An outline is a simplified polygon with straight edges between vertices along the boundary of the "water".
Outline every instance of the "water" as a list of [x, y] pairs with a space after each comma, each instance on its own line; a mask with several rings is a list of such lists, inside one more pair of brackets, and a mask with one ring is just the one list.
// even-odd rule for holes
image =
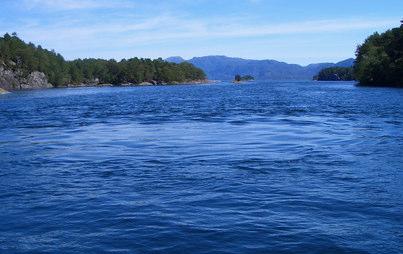
[[194, 86], [60, 89], [18, 92], [0, 96], [0, 253], [262, 253], [403, 253], [403, 90], [387, 88], [359, 88], [350, 83], [263, 82], [245, 85], [219, 84]]

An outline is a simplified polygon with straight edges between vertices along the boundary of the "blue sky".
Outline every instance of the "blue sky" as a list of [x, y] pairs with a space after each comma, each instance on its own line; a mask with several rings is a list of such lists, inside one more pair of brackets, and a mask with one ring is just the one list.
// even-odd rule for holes
[[223, 55], [254, 59], [274, 59], [291, 63], [307, 64], [316, 62], [337, 61], [354, 56], [355, 47], [375, 31], [381, 32], [393, 27], [398, 27], [403, 16], [403, 0], [213, 0], [0, 0], [0, 33], [15, 32], [23, 39], [50, 49], [54, 49], [68, 59], [92, 57], [103, 58], [158, 57], [181, 56], [185, 58], [208, 55]]

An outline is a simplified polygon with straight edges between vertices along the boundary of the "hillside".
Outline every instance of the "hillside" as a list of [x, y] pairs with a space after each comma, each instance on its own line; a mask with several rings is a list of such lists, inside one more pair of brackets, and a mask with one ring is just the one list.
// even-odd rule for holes
[[403, 23], [400, 27], [389, 30], [382, 34], [376, 33], [367, 38], [365, 42], [357, 48], [357, 61], [354, 67], [355, 75], [360, 83], [361, 85], [376, 86], [390, 86], [403, 87]]
[[67, 61], [58, 53], [44, 49], [31, 43], [26, 43], [15, 35], [4, 34], [4, 37], [0, 37], [0, 88], [8, 90], [39, 88], [57, 87], [66, 86], [83, 86], [88, 85], [111, 84], [117, 85], [122, 84], [138, 84], [144, 82], [148, 82], [154, 84], [159, 84], [183, 82], [189, 82], [205, 79], [205, 75], [201, 69], [195, 67], [189, 63], [179, 63], [181, 64], [170, 63], [161, 59], [154, 60], [134, 58], [121, 60], [121, 61], [97, 59], [80, 59], [72, 61]]
[[324, 81], [351, 81], [355, 80], [354, 76], [353, 69], [352, 67], [329, 67], [331, 68], [326, 68], [320, 71], [318, 75], [314, 76], [313, 80]]
[[[250, 75], [259, 80], [311, 80], [313, 76], [318, 74], [323, 69], [331, 67], [350, 67], [354, 64], [354, 59], [349, 59], [336, 63], [326, 63], [312, 64], [307, 66], [303, 66], [295, 64], [290, 64], [273, 60], [251, 60], [239, 58], [234, 58], [223, 56], [207, 56], [203, 57], [197, 57], [187, 60], [187, 62], [191, 63], [205, 72], [209, 79], [218, 80], [232, 80], [236, 74], [243, 75]], [[165, 60], [176, 63], [180, 63], [186, 61], [180, 57], [170, 57]]]

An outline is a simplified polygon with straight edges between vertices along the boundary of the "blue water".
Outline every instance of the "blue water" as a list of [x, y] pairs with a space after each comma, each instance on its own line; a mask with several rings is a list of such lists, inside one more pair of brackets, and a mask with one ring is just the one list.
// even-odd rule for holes
[[219, 84], [193, 86], [59, 89], [17, 92], [0, 96], [0, 253], [328, 253], [403, 253], [403, 89], [355, 87], [353, 83], [276, 82], [257, 82], [245, 85]]

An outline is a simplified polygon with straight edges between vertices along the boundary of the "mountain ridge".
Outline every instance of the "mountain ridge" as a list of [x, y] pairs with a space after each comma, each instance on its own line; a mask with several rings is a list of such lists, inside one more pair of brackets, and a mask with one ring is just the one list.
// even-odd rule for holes
[[257, 79], [264, 80], [310, 80], [323, 69], [331, 67], [351, 67], [354, 63], [355, 59], [351, 58], [335, 63], [315, 63], [304, 66], [296, 64], [291, 64], [271, 59], [263, 60], [246, 59], [234, 57], [229, 57], [221, 55], [214, 55], [210, 56], [194, 57], [188, 60], [186, 60], [179, 56], [170, 57], [164, 60], [175, 63], [188, 62], [203, 70], [207, 75], [209, 79], [216, 80], [232, 80], [236, 74], [243, 75], [252, 75]]

